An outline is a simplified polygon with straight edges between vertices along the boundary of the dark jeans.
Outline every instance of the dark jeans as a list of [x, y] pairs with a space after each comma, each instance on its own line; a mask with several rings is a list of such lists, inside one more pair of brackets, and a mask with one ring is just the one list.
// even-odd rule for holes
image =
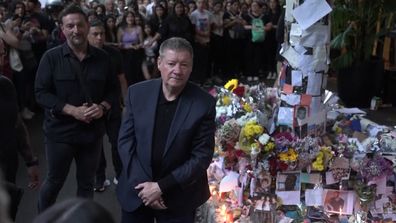
[[136, 210], [132, 212], [127, 212], [122, 209], [122, 216], [121, 223], [154, 223], [154, 218], [156, 221], [156, 223], [194, 223], [195, 212], [194, 211], [181, 214], [177, 214], [172, 212], [168, 210], [155, 210], [142, 205]]
[[[112, 111], [108, 115], [105, 123], [106, 127], [106, 132], [109, 139], [110, 145], [111, 143], [112, 160], [117, 179], [119, 178], [122, 168], [122, 164], [119, 156], [118, 149], [118, 135], [121, 123], [121, 111]], [[105, 170], [107, 165], [105, 155], [103, 149], [103, 145], [102, 148], [100, 160], [98, 168], [96, 172], [96, 182], [100, 184], [101, 184], [105, 181], [106, 177]]]
[[98, 165], [102, 143], [102, 136], [96, 142], [85, 144], [73, 144], [53, 142], [47, 139], [46, 144], [47, 170], [47, 175], [41, 187], [38, 202], [38, 208], [39, 212], [42, 212], [53, 204], [54, 204], [59, 193], [66, 179], [73, 159], [75, 159], [76, 165], [77, 191], [77, 196], [85, 198], [93, 198], [93, 190], [95, 174]]

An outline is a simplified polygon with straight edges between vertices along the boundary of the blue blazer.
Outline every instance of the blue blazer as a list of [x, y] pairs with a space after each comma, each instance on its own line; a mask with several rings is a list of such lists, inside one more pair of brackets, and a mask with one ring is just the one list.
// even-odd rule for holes
[[[215, 98], [192, 83], [188, 83], [181, 94], [174, 117], [171, 124], [163, 156], [162, 167], [162, 176], [171, 174], [177, 183], [168, 190], [164, 192], [162, 196], [167, 207], [172, 211], [181, 212], [192, 211], [205, 202], [210, 197], [206, 171], [212, 159], [214, 147], [215, 119]], [[136, 210], [142, 204], [142, 200], [138, 197], [138, 191], [133, 188], [141, 182], [153, 181], [151, 164], [152, 138], [159, 92], [162, 88], [162, 82], [160, 78], [139, 83], [130, 87], [125, 101], [126, 109], [120, 130], [118, 148], [123, 166], [117, 189], [117, 195], [123, 210], [129, 212]]]

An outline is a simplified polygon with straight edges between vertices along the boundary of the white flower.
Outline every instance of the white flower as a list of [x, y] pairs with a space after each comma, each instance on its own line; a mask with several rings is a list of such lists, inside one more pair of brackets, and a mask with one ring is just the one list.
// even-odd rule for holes
[[264, 145], [267, 144], [270, 138], [270, 136], [269, 135], [264, 133], [264, 134], [261, 135], [258, 140], [259, 140], [260, 144]]

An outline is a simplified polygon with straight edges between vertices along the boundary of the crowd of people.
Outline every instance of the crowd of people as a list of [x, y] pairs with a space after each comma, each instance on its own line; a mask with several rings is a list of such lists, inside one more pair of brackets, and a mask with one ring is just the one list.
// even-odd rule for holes
[[[6, 171], [6, 181], [17, 190], [18, 199], [22, 196], [15, 184], [17, 150], [23, 155], [31, 177], [30, 188], [39, 187], [37, 160], [29, 144], [29, 135], [21, 119], [31, 119], [40, 106], [44, 111], [44, 129], [47, 171], [40, 188], [38, 203], [39, 213], [44, 212], [54, 204], [68, 174], [71, 162], [75, 159], [78, 189], [77, 196], [92, 199], [94, 191], [102, 192], [109, 183], [105, 175], [106, 162], [103, 150], [103, 135], [107, 133], [112, 149], [112, 159], [115, 171], [114, 184], [120, 180], [118, 195], [123, 210], [122, 215], [123, 222], [141, 218], [178, 219], [184, 222], [193, 222], [193, 211], [209, 197], [205, 171], [212, 158], [214, 134], [214, 100], [206, 93], [187, 81], [192, 80], [199, 85], [210, 79], [224, 79], [243, 76], [256, 80], [259, 76], [272, 78], [276, 75], [277, 39], [277, 25], [281, 12], [278, 0], [263, 1], [251, 0], [204, 1], [200, 0], [187, 2], [168, 0], [141, 1], [107, 0], [102, 4], [95, 0], [87, 2], [66, 2], [55, 0], [48, 1], [43, 10], [38, 0], [17, 1], [0, 3], [0, 33], [1, 81], [8, 87], [0, 89], [5, 92], [0, 98], [5, 110], [7, 125], [1, 125], [0, 131], [11, 135], [0, 139], [6, 146], [0, 151], [4, 160], [0, 160], [1, 168]], [[125, 100], [126, 115], [121, 125], [121, 109]], [[185, 198], [192, 190], [194, 195], [187, 203]], [[168, 150], [173, 150], [173, 156], [165, 156]], [[151, 146], [147, 155], [142, 149]], [[154, 121], [148, 129], [146, 125], [150, 120]], [[186, 193], [182, 200], [174, 199]], [[149, 82], [138, 83], [150, 79], [155, 79]], [[148, 161], [142, 165], [141, 159]], [[16, 216], [16, 207], [12, 216]]]
[[[277, 0], [231, 0], [189, 1], [159, 0], [147, 1], [105, 0], [103, 4], [96, 0], [91, 0], [84, 2], [72, 0], [83, 8], [88, 16], [89, 22], [97, 20], [102, 22], [105, 28], [104, 45], [112, 47], [120, 51], [122, 58], [122, 72], [125, 76], [126, 86], [145, 80], [158, 77], [156, 62], [159, 46], [163, 41], [171, 37], [181, 37], [186, 39], [194, 46], [194, 68], [191, 79], [198, 83], [203, 84], [209, 79], [218, 81], [236, 77], [247, 76], [250, 80], [259, 77], [275, 78], [276, 72], [276, 59], [279, 46], [276, 35], [277, 25], [281, 12], [281, 8]], [[38, 64], [45, 51], [63, 43], [66, 39], [59, 26], [59, 13], [68, 2], [61, 0], [49, 0], [43, 9], [38, 0], [17, 1], [0, 3], [0, 20], [2, 24], [0, 36], [6, 42], [9, 49], [17, 49], [23, 69], [12, 69], [13, 61], [8, 61], [3, 70], [3, 74], [13, 80], [18, 93], [18, 102], [23, 119], [31, 119], [36, 106], [33, 96], [33, 85]]]

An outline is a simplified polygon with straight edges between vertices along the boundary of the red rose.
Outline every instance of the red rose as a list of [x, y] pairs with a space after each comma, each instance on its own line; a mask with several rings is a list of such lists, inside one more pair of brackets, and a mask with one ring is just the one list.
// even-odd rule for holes
[[243, 86], [239, 86], [233, 90], [233, 93], [240, 97], [243, 97], [245, 92], [245, 87]]

